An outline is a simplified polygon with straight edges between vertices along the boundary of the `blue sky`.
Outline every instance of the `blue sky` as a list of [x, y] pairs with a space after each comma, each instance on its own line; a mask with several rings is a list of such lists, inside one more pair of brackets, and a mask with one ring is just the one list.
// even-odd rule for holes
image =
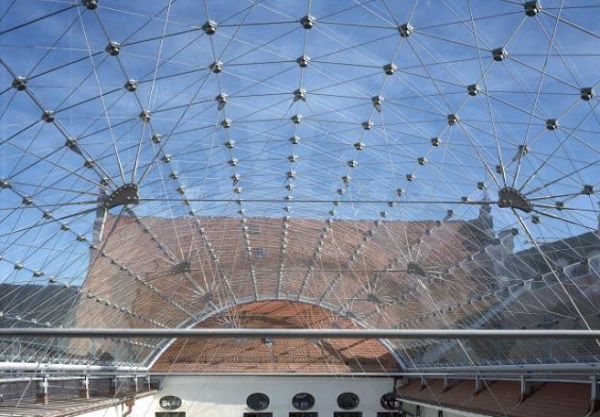
[[[0, 174], [12, 187], [0, 190], [0, 274], [6, 283], [46, 282], [51, 274], [62, 284], [80, 284], [87, 273], [95, 203], [102, 186], [109, 195], [124, 183], [139, 183], [141, 203], [132, 207], [137, 216], [183, 217], [193, 208], [198, 216], [330, 218], [345, 220], [377, 219], [394, 220], [443, 220], [451, 209], [455, 219], [474, 219], [486, 194], [494, 203], [502, 186], [519, 187], [540, 213], [517, 212], [529, 227], [524, 231], [512, 210], [493, 206], [496, 230], [519, 227], [518, 248], [529, 247], [531, 238], [547, 241], [587, 232], [597, 226], [600, 153], [597, 144], [600, 139], [597, 99], [581, 100], [579, 88], [598, 87], [599, 42], [593, 2], [543, 1], [543, 13], [527, 18], [520, 3], [500, 1], [337, 2], [317, 1], [162, 2], [101, 0], [96, 11], [87, 10], [76, 1], [20, 0], [1, 4], [0, 69]], [[298, 21], [308, 13], [317, 19], [313, 29], [304, 29]], [[27, 91], [11, 88], [14, 76], [27, 77]], [[200, 28], [209, 18], [219, 25], [211, 37]], [[504, 47], [508, 56], [500, 63], [492, 59], [492, 49]], [[110, 41], [121, 44], [118, 57], [104, 51]], [[41, 121], [42, 109], [55, 111], [55, 123]], [[397, 26], [409, 22], [415, 31], [402, 38]], [[472, 98], [466, 93], [468, 84], [477, 84], [482, 92]], [[69, 136], [77, 140], [78, 152], [63, 146]], [[123, 88], [129, 78], [139, 83], [135, 93]], [[302, 55], [312, 58], [304, 70], [295, 62]], [[383, 96], [382, 112], [373, 107], [372, 97]], [[307, 99], [294, 101], [294, 90], [305, 89]], [[398, 70], [387, 76], [382, 67], [393, 62]], [[558, 119], [559, 128], [547, 130], [546, 119]], [[217, 95], [228, 94], [225, 106], [219, 111]], [[215, 62], [223, 63], [223, 72], [215, 73], [209, 67]], [[594, 186], [593, 195], [581, 195], [584, 184]], [[447, 116], [457, 114], [460, 121], [449, 127]], [[138, 114], [149, 109], [150, 120], [143, 123]], [[221, 126], [225, 118], [233, 122], [229, 129]], [[372, 121], [373, 129], [364, 130], [362, 123]], [[431, 138], [440, 138], [441, 146], [432, 146]], [[507, 183], [495, 169], [501, 164]], [[291, 120], [296, 115], [304, 116], [298, 125]], [[236, 142], [232, 150], [223, 145], [228, 141]], [[556, 202], [564, 202], [564, 210], [556, 210]], [[534, 225], [532, 215], [540, 216], [541, 222]], [[160, 143], [152, 140], [154, 134], [162, 135]], [[519, 146], [528, 148], [519, 158]], [[37, 269], [46, 275], [32, 276]], [[22, 202], [31, 195], [32, 204]]]

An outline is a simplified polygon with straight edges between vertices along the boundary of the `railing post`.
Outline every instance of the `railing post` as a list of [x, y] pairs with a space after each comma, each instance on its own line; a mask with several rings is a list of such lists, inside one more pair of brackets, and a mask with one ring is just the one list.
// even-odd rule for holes
[[36, 394], [36, 403], [41, 404], [48, 404], [49, 402], [49, 384], [47, 376], [44, 376], [42, 380], [43, 381], [38, 382], [38, 391]]
[[79, 397], [84, 399], [88, 399], [90, 398], [89, 391], [89, 378], [86, 374], [81, 382], [79, 392]]

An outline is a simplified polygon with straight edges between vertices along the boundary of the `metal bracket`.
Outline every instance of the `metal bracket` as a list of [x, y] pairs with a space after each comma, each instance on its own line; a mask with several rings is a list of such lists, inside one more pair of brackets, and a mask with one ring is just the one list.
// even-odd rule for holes
[[521, 210], [527, 213], [532, 212], [532, 206], [530, 202], [521, 192], [516, 189], [512, 187], [505, 187], [499, 190], [499, 195], [498, 206], [502, 208], [510, 207]]
[[131, 204], [139, 204], [138, 185], [131, 183], [122, 186], [116, 189], [108, 198], [104, 204], [105, 209], [110, 209], [117, 206]]

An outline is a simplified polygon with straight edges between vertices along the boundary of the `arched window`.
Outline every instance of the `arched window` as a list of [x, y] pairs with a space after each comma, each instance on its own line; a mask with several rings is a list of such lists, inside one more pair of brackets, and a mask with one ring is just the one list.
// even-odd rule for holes
[[346, 392], [339, 395], [337, 399], [337, 403], [339, 408], [346, 410], [350, 410], [356, 408], [359, 404], [359, 398], [357, 394], [350, 392]]
[[261, 393], [253, 393], [247, 397], [246, 403], [249, 408], [253, 410], [258, 411], [264, 410], [269, 407], [270, 401], [269, 397], [265, 394]]
[[299, 410], [308, 410], [313, 407], [315, 403], [315, 399], [311, 394], [307, 393], [300, 393], [293, 396], [292, 403], [293, 407]]
[[173, 396], [165, 396], [161, 398], [160, 397], [159, 403], [160, 407], [167, 410], [174, 410], [182, 406], [182, 401], [179, 397]]

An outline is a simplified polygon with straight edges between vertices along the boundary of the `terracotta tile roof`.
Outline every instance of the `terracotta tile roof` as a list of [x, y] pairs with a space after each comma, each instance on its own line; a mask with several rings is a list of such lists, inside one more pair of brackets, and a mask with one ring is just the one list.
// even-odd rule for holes
[[581, 383], [555, 382], [541, 383], [535, 386], [530, 396], [523, 401], [519, 402], [520, 392], [520, 383], [513, 381], [488, 381], [480, 393], [475, 393], [475, 384], [473, 380], [466, 380], [458, 382], [445, 392], [440, 391], [442, 384], [440, 380], [429, 381], [426, 388], [421, 388], [421, 380], [415, 380], [400, 388], [398, 392], [401, 398], [411, 399], [428, 403], [466, 410], [472, 412], [503, 416], [508, 415], [512, 417], [537, 417], [558, 416], [581, 417], [586, 416], [589, 410], [590, 384]]
[[[388, 350], [375, 340], [352, 339], [328, 340], [276, 339], [270, 346], [262, 339], [178, 339], [165, 351], [152, 367], [153, 372], [232, 372], [236, 373], [253, 372], [347, 373], [352, 372], [385, 372], [398, 371], [398, 365]], [[336, 317], [325, 309], [305, 304], [276, 301], [251, 303], [230, 309], [226, 316], [214, 317], [199, 324], [198, 328], [220, 327], [233, 323], [239, 328], [331, 328], [333, 323], [342, 328], [355, 328], [350, 320]]]
[[[322, 220], [266, 218], [183, 218], [124, 217], [107, 216], [101, 237], [92, 253], [88, 276], [81, 289], [75, 321], [76, 327], [115, 327], [134, 328], [186, 326], [200, 316], [210, 314], [223, 305], [237, 305], [261, 299], [305, 300], [322, 305], [354, 319], [369, 327], [390, 328], [446, 307], [472, 295], [457, 287], [476, 288], [479, 278], [473, 279], [457, 265], [474, 252], [473, 240], [477, 238], [478, 229], [468, 222], [338, 221], [331, 223]], [[79, 355], [98, 350], [85, 340], [74, 345]], [[139, 346], [125, 356], [137, 358], [151, 352]], [[452, 282], [431, 278], [453, 269]], [[458, 320], [465, 314], [461, 312], [446, 317], [450, 322]], [[420, 279], [427, 280], [428, 297], [424, 297]], [[422, 270], [423, 276], [415, 276], [410, 267]], [[430, 322], [430, 327], [440, 327], [439, 318]], [[105, 350], [110, 350], [110, 341], [102, 341]]]

